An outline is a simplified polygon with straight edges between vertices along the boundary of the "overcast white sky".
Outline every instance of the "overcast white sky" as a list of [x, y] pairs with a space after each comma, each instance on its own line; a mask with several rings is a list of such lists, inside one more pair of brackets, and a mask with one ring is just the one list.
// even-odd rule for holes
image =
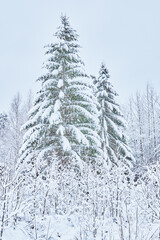
[[38, 88], [36, 78], [41, 75], [41, 67], [44, 60], [44, 51], [43, 46], [52, 41], [52, 36], [56, 29], [60, 23], [60, 17], [61, 13], [66, 14], [70, 19], [71, 26], [76, 29], [80, 36], [79, 42], [82, 47], [80, 55], [85, 63], [87, 72], [96, 75], [98, 72], [101, 61], [104, 61], [110, 72], [112, 82], [116, 90], [120, 96], [119, 98], [121, 103], [127, 102], [129, 96], [138, 89], [145, 89], [146, 83], [151, 82], [158, 92], [160, 89], [160, 0], [5, 0], [0, 0], [0, 112], [7, 110], [14, 95], [19, 91], [22, 95], [24, 99], [31, 88], [34, 93]]

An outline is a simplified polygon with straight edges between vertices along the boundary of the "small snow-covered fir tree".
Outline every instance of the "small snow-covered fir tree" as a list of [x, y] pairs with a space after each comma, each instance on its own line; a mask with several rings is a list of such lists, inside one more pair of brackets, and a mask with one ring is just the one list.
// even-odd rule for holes
[[131, 159], [132, 157], [129, 147], [128, 147], [126, 142], [126, 138], [124, 134], [125, 124], [122, 113], [121, 113], [119, 105], [116, 103], [115, 98], [118, 94], [114, 91], [109, 79], [110, 78], [109, 73], [103, 62], [101, 66], [98, 79], [95, 81], [96, 85], [97, 96], [99, 104], [100, 115], [99, 116], [101, 129], [100, 130], [101, 143], [101, 147], [103, 151], [103, 158], [107, 161], [110, 166], [113, 164], [117, 164], [119, 159]]

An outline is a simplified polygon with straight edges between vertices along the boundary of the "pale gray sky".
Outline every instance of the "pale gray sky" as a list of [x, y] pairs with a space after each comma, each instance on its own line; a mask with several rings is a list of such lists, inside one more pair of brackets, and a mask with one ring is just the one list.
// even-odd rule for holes
[[51, 42], [53, 38], [52, 36], [60, 22], [60, 17], [61, 13], [65, 14], [70, 18], [70, 22], [73, 28], [75, 28], [80, 36], [79, 42], [82, 47], [80, 55], [85, 63], [87, 72], [93, 74], [97, 74], [101, 61], [104, 61], [110, 72], [112, 82], [116, 90], [119, 94], [121, 103], [125, 103], [130, 95], [138, 89], [143, 90], [148, 82], [152, 83], [156, 90], [160, 92], [160, 0], [4, 0], [0, 0], [0, 112], [8, 110], [12, 97], [19, 91], [25, 99], [30, 88], [35, 92], [38, 88], [35, 81], [37, 77], [41, 75], [41, 67], [44, 60], [44, 51], [43, 46]]

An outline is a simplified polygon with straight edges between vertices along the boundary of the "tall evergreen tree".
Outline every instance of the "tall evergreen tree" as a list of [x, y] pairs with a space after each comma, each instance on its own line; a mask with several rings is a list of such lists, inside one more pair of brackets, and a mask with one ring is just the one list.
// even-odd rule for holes
[[61, 16], [61, 25], [55, 35], [58, 41], [47, 46], [46, 55], [49, 57], [45, 65], [46, 73], [38, 79], [42, 85], [41, 89], [37, 95], [34, 105], [30, 113], [29, 119], [23, 128], [27, 130], [24, 139], [22, 150], [22, 155], [21, 160], [26, 159], [30, 164], [35, 157], [43, 160], [40, 165], [42, 170], [44, 166], [49, 164], [54, 155], [59, 163], [60, 168], [72, 164], [77, 168], [81, 168], [83, 161], [88, 162], [94, 162], [96, 154], [100, 145], [100, 141], [96, 130], [98, 127], [98, 113], [95, 102], [96, 100], [92, 91], [93, 84], [91, 79], [87, 77], [83, 70], [83, 63], [78, 55], [79, 51], [79, 46], [77, 42], [78, 36], [75, 30], [72, 29], [66, 16]]
[[116, 98], [117, 94], [113, 89], [113, 87], [109, 79], [110, 78], [109, 73], [103, 62], [101, 66], [98, 79], [95, 81], [96, 85], [97, 96], [99, 104], [100, 115], [99, 116], [101, 129], [100, 130], [101, 143], [101, 147], [103, 151], [103, 158], [107, 161], [109, 165], [116, 164], [117, 164], [119, 159], [125, 159], [129, 163], [127, 160], [131, 159], [132, 157], [129, 147], [127, 146], [126, 139], [125, 134], [124, 136], [125, 122], [119, 106], [116, 102], [115, 98]]

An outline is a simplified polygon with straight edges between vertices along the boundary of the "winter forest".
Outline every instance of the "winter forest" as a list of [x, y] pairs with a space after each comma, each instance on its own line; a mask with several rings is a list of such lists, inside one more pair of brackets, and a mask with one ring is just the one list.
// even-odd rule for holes
[[143, 92], [138, 92], [128, 100], [128, 104], [121, 107], [117, 99], [117, 91], [112, 84], [109, 70], [104, 62], [100, 63], [97, 76], [85, 71], [85, 64], [81, 58], [80, 44], [77, 31], [73, 29], [68, 17], [62, 15], [60, 19], [60, 26], [54, 31], [53, 41], [45, 47], [46, 52], [45, 56], [46, 60], [43, 66], [43, 74], [37, 80], [40, 84], [40, 90], [34, 95], [30, 92], [27, 99], [23, 99], [20, 93], [15, 94], [9, 112], [0, 112], [0, 240], [156, 240], [160, 239], [160, 165], [159, 161], [160, 153], [160, 96], [151, 85], [147, 85]]

